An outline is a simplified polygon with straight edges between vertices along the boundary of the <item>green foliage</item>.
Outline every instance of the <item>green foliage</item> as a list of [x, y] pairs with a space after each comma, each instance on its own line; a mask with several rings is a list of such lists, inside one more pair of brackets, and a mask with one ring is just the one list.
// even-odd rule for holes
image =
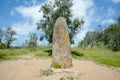
[[42, 39], [45, 38], [50, 42], [48, 43], [52, 43], [52, 39], [53, 33], [54, 24], [57, 18], [60, 17], [65, 17], [67, 21], [68, 27], [70, 38], [71, 43], [74, 43], [73, 38], [78, 31], [78, 27], [79, 29], [83, 24], [84, 23], [83, 19], [79, 20], [78, 18], [73, 20], [71, 20], [72, 16], [71, 11], [72, 4], [72, 0], [55, 0], [55, 1], [54, 3], [50, 2], [47, 4], [42, 5], [41, 10], [40, 8], [40, 12], [43, 12], [43, 18], [39, 21], [41, 22], [37, 23], [37, 29], [41, 29], [40, 30], [42, 29], [44, 33], [41, 37], [40, 40], [44, 40]]
[[26, 44], [29, 46], [27, 47], [33, 48], [37, 47], [37, 34], [35, 33], [30, 33], [30, 35], [28, 41], [26, 41]]
[[117, 24], [113, 24], [111, 25], [106, 29], [104, 31], [104, 44], [108, 46], [108, 48], [109, 48], [115, 51], [120, 51], [120, 26], [117, 25]]
[[4, 32], [0, 29], [0, 42], [2, 42]]
[[56, 68], [61, 68], [61, 65], [58, 63], [53, 63], [51, 66], [51, 67]]
[[118, 21], [119, 22], [117, 22], [120, 27], [120, 17], [119, 15]]
[[99, 27], [98, 25], [99, 29], [99, 30], [92, 31], [88, 31], [84, 39], [84, 40], [79, 43], [79, 46], [84, 47], [91, 47], [95, 46], [102, 47], [107, 47], [113, 50], [114, 51], [120, 51], [120, 25], [119, 24], [120, 21], [118, 21], [118, 23], [109, 25], [106, 29], [103, 30], [100, 25]]
[[4, 45], [1, 41], [0, 44], [0, 49], [4, 49], [5, 47], [5, 43]]
[[4, 34], [5, 38], [5, 42], [6, 48], [10, 48], [13, 41], [15, 41], [17, 39], [13, 36], [16, 35], [16, 32], [12, 30], [12, 28], [11, 27], [7, 27], [5, 31], [5, 36]]

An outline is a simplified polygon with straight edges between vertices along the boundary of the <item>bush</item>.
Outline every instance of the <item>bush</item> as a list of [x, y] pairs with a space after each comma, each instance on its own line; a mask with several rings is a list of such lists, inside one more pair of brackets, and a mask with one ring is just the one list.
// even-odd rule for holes
[[5, 44], [4, 44], [0, 42], [0, 49], [4, 49], [5, 48]]

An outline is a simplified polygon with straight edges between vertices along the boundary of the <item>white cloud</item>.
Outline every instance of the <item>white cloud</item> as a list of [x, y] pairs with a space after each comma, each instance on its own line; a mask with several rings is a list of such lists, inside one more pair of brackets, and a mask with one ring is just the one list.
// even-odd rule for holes
[[17, 39], [18, 38], [20, 37], [17, 35], [12, 36]]
[[72, 9], [73, 15], [75, 18], [78, 17], [83, 17], [87, 15], [88, 13], [89, 10], [90, 12], [91, 8], [92, 6], [93, 8], [93, 1], [91, 0], [73, 0], [73, 4]]
[[[22, 15], [22, 16], [25, 20], [27, 19], [29, 20], [21, 23], [18, 23], [20, 22], [13, 24], [13, 27], [12, 27], [17, 33], [18, 34], [26, 35], [27, 34], [32, 31], [36, 29], [36, 25], [35, 24], [41, 19], [43, 14], [42, 12], [37, 12], [39, 11], [42, 4], [45, 4], [43, 3], [38, 5], [34, 5], [36, 4], [36, 0], [31, 0], [34, 2], [31, 2], [35, 4], [31, 6], [19, 6], [15, 8], [15, 11], [21, 15]], [[73, 5], [71, 9], [72, 9], [73, 14], [73, 18], [84, 18], [85, 22], [84, 26], [83, 26], [81, 31], [76, 35], [75, 40], [75, 45], [77, 45], [79, 41], [81, 41], [84, 37], [86, 33], [89, 29], [90, 26], [93, 19], [94, 9], [94, 4], [93, 0], [73, 0]], [[53, 2], [55, 1], [53, 0], [47, 0], [46, 2], [52, 1]], [[31, 20], [31, 22], [28, 21]], [[27, 2], [26, 5], [28, 4]]]
[[12, 29], [15, 31], [16, 31], [17, 34], [20, 34], [25, 35], [35, 30], [36, 28], [37, 27], [33, 24], [30, 24], [26, 22], [27, 23], [16, 23], [12, 25]]
[[[30, 32], [35, 30], [37, 26], [36, 25], [36, 24], [40, 19], [42, 17], [42, 13], [40, 11], [39, 13], [40, 7], [42, 5], [35, 5], [37, 6], [32, 6], [28, 7], [24, 6], [19, 6], [14, 9], [14, 16], [16, 12], [20, 14], [21, 16], [22, 14], [23, 20], [24, 21], [20, 22], [13, 23], [13, 24], [12, 28], [17, 32], [17, 34], [27, 35], [26, 34], [30, 33]], [[11, 14], [13, 14], [13, 10], [12, 9]]]
[[115, 23], [115, 20], [111, 18], [110, 19], [104, 20], [100, 23], [102, 24], [111, 24]]
[[84, 27], [86, 28], [82, 27], [80, 31], [76, 36], [74, 39], [75, 42], [76, 43], [71, 46], [73, 47], [77, 46], [80, 41], [83, 40], [88, 30], [89, 30], [88, 27]]
[[27, 18], [33, 20], [33, 22], [37, 22], [42, 16], [43, 15], [42, 12], [39, 12], [40, 8], [41, 5], [38, 5], [29, 7], [21, 6], [20, 6], [15, 9], [18, 13], [19, 13], [25, 18]]
[[73, 0], [72, 13], [73, 11], [73, 18], [79, 18], [83, 17], [85, 21], [84, 26], [83, 25], [82, 29], [79, 30], [79, 32], [74, 39], [75, 43], [75, 44], [71, 46], [77, 46], [77, 45], [82, 39], [83, 41], [83, 37], [84, 38], [86, 33], [87, 33], [88, 30], [90, 30], [90, 26], [93, 19], [94, 11], [94, 4], [93, 0]]
[[112, 2], [116, 4], [120, 2], [120, 0], [112, 0]]

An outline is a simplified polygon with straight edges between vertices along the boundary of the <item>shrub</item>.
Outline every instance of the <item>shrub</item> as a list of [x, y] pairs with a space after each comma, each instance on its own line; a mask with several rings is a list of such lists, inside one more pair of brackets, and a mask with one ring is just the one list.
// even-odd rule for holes
[[5, 48], [5, 44], [4, 44], [0, 42], [0, 49], [4, 49]]

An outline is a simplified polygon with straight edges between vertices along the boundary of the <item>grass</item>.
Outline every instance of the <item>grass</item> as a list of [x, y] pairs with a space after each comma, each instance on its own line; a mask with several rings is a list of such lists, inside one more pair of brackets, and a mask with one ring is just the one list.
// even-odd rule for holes
[[112, 66], [120, 67], [120, 51], [116, 52], [111, 51], [111, 50], [106, 49], [102, 49], [94, 47], [92, 48], [86, 49], [76, 48], [72, 49], [76, 51], [80, 54], [84, 54], [83, 55], [84, 58], [94, 60], [96, 62], [103, 63], [101, 64], [106, 64]]
[[74, 50], [74, 48], [71, 52], [73, 58], [80, 58], [84, 56], [84, 54], [78, 50]]
[[34, 52], [35, 57], [51, 57], [52, 55], [52, 50], [49, 48], [40, 48], [38, 51]]
[[0, 59], [5, 60], [15, 58], [17, 56], [27, 54], [30, 52], [28, 49], [23, 49], [25, 48], [21, 49], [0, 49]]
[[15, 48], [11, 48], [13, 49], [0, 49], [0, 59], [2, 60], [6, 60], [14, 58], [17, 56], [28, 54], [32, 52], [33, 54], [34, 52], [35, 57], [50, 57], [52, 54], [52, 50], [48, 48], [17, 48], [19, 49]]
[[61, 68], [61, 65], [58, 63], [53, 63], [51, 66], [51, 67], [56, 68]]
[[[85, 49], [77, 48], [73, 48], [71, 54], [72, 52], [72, 57], [75, 58], [79, 59], [83, 58], [93, 60], [96, 62], [109, 65], [113, 66], [120, 67], [120, 51], [116, 52], [110, 51], [112, 50], [98, 48], [94, 47], [93, 48]], [[28, 48], [12, 49], [0, 49], [0, 59], [4, 59], [3, 60], [15, 58], [17, 56], [27, 54], [33, 52], [36, 58], [37, 56], [38, 58], [45, 57], [51, 57], [52, 55], [52, 49], [48, 47], [42, 47], [44, 48], [40, 48], [32, 49]]]

